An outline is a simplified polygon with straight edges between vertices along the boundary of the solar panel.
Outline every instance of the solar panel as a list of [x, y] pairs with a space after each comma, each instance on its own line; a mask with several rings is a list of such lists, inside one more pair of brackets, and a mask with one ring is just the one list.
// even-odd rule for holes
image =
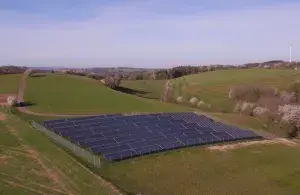
[[249, 130], [244, 130], [237, 127], [224, 124], [213, 120], [205, 116], [198, 115], [194, 113], [181, 113], [160, 113], [140, 115], [130, 116], [126, 116], [119, 114], [102, 115], [96, 116], [81, 117], [48, 121], [44, 121], [44, 126], [56, 133], [69, 138], [68, 139], [81, 146], [88, 147], [93, 153], [102, 154], [108, 161], [115, 161], [152, 153], [184, 147], [199, 145], [222, 142], [249, 139], [263, 138]]
[[125, 150], [125, 151], [110, 153], [112, 154], [104, 154], [104, 156], [107, 160], [112, 161], [114, 161], [122, 159], [126, 159], [134, 157], [138, 155], [134, 150]]

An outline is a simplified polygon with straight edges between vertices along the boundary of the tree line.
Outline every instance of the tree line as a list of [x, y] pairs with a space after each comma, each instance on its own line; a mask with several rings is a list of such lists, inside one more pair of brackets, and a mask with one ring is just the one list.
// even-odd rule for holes
[[26, 67], [10, 66], [1, 66], [0, 69], [0, 75], [9, 74], [19, 74], [24, 73], [27, 68]]

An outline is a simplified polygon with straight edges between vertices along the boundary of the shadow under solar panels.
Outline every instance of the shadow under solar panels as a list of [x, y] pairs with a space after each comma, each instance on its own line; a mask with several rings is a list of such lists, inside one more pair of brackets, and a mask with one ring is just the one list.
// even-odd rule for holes
[[194, 113], [184, 113], [161, 113], [140, 115], [128, 116], [124, 116], [119, 114], [94, 116], [71, 119], [67, 119], [50, 121], [45, 121], [44, 125], [55, 133], [59, 133], [80, 146], [89, 148], [93, 153], [102, 154], [108, 161], [115, 161], [153, 153], [185, 147], [208, 144], [248, 139], [258, 139], [262, 137], [249, 130], [244, 130], [237, 127], [228, 125], [214, 121], [205, 116], [198, 115]]

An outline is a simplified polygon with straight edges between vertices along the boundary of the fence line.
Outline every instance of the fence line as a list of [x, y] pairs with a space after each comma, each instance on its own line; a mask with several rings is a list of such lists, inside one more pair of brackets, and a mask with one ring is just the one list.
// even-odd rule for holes
[[32, 126], [36, 128], [36, 130], [37, 130], [44, 133], [45, 134], [55, 142], [64, 147], [70, 151], [77, 156], [82, 158], [86, 160], [88, 162], [92, 164], [96, 167], [100, 168], [101, 166], [101, 161], [99, 156], [93, 154], [93, 153], [81, 148], [75, 144], [68, 140], [47, 129], [34, 121], [32, 121]]

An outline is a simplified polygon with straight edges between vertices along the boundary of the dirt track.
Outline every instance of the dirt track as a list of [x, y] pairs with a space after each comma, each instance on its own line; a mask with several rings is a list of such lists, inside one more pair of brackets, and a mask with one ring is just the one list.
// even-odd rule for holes
[[207, 147], [208, 150], [217, 151], [226, 151], [243, 147], [247, 147], [248, 146], [261, 144], [264, 145], [277, 144], [281, 144], [292, 147], [296, 147], [300, 144], [296, 141], [291, 140], [283, 138], [274, 138], [276, 139], [268, 140], [263, 140], [251, 141], [235, 143], [223, 145], [218, 145]]

